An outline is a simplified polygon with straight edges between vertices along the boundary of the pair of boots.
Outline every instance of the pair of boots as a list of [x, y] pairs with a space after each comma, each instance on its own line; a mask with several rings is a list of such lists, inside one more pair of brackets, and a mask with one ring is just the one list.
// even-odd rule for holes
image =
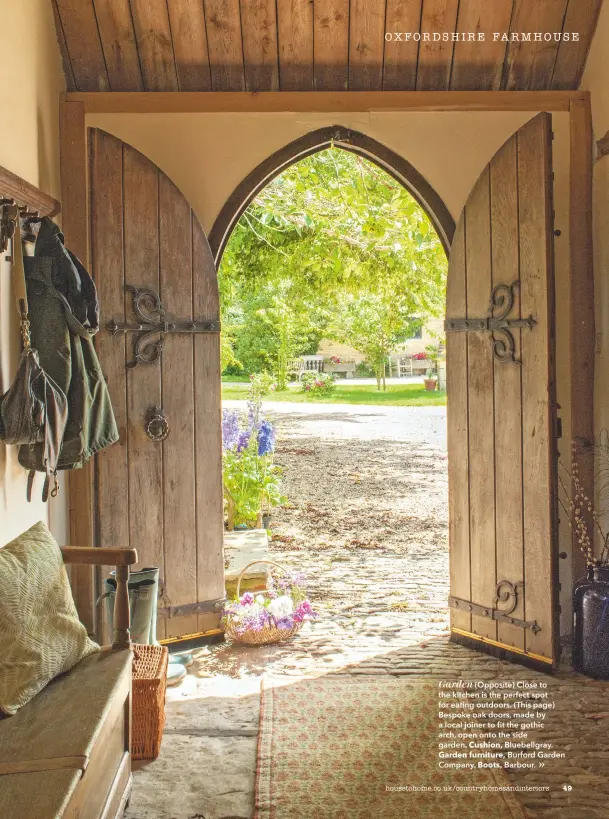
[[[128, 582], [128, 586], [130, 610], [130, 628], [131, 638], [134, 643], [154, 645], [159, 645], [157, 638], [157, 618], [159, 579], [159, 568], [151, 567], [131, 572]], [[194, 662], [192, 654], [186, 653], [175, 655], [169, 653], [167, 680], [167, 686], [174, 686], [180, 683], [186, 676], [186, 669]], [[116, 581], [113, 573], [105, 580], [103, 596], [106, 600], [106, 608], [110, 629], [113, 629], [113, 617], [116, 588]]]

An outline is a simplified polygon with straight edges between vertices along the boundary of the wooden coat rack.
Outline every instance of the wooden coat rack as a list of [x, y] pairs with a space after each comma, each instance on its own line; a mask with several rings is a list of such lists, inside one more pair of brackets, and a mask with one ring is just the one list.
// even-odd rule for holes
[[13, 236], [15, 220], [18, 214], [23, 218], [41, 218], [47, 216], [51, 217], [56, 215], [62, 210], [59, 202], [30, 183], [8, 170], [0, 166], [0, 253], [7, 249], [8, 241]]

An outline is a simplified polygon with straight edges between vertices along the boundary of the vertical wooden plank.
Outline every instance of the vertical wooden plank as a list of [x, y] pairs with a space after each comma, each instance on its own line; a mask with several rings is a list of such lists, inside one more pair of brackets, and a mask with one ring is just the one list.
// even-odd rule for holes
[[[495, 451], [495, 485], [497, 581], [506, 580], [513, 583], [524, 581], [523, 548], [522, 421], [521, 368], [518, 364], [494, 361]], [[519, 279], [519, 251], [517, 163], [517, 140], [514, 135], [500, 150], [492, 160], [490, 168], [492, 268], [492, 286], [509, 285]], [[498, 640], [504, 644], [524, 650], [524, 629], [498, 622]], [[516, 287], [514, 305], [507, 318], [520, 318], [520, 292]], [[524, 619], [524, 602], [522, 592], [512, 616]], [[521, 357], [520, 330], [513, 330], [516, 359]]]
[[94, 4], [109, 81], [109, 87], [111, 91], [143, 91], [142, 79], [129, 0], [94, 0]]
[[[96, 455], [96, 475], [97, 545], [111, 547], [129, 547], [129, 514], [127, 417], [125, 359], [125, 339], [119, 336], [113, 337], [104, 327], [112, 319], [120, 322], [125, 320], [123, 250], [123, 181], [122, 142], [111, 135], [97, 129], [91, 129], [90, 137], [91, 254], [92, 268], [100, 303], [100, 331], [96, 338], [96, 348], [109, 392], [120, 436], [119, 442]], [[113, 567], [103, 567], [101, 575], [106, 576]], [[103, 620], [102, 612], [98, 613]]]
[[553, 382], [550, 371], [552, 363], [550, 315], [553, 310], [551, 282], [553, 275], [551, 251], [551, 132], [550, 115], [540, 114], [518, 131], [518, 186], [520, 237], [521, 311], [524, 316], [534, 315], [537, 323], [532, 332], [522, 332], [523, 471], [524, 529], [525, 616], [527, 620], [536, 620], [542, 629], [537, 635], [527, 630], [524, 638], [527, 651], [550, 658], [554, 656], [554, 619], [552, 609], [556, 575], [555, 530], [553, 518], [553, 468], [554, 454], [552, 420], [554, 416]]
[[178, 84], [167, 4], [167, 0], [130, 0], [134, 27], [144, 86], [145, 91], [178, 91]]
[[[79, 102], [60, 101], [60, 161], [62, 204], [62, 228], [68, 245], [79, 258], [86, 261], [88, 257], [87, 153], [84, 105]], [[90, 463], [82, 468], [71, 472], [69, 478], [70, 539], [71, 545], [94, 545], [92, 479], [92, 468]], [[74, 564], [71, 573], [72, 590], [80, 618], [91, 634], [95, 631], [94, 579], [92, 567]]]
[[[469, 454], [471, 588], [472, 600], [482, 605], [493, 606], [496, 580], [495, 521], [493, 360], [492, 345], [487, 333], [469, 332], [467, 336], [468, 354]], [[487, 316], [491, 286], [491, 252], [489, 170], [488, 166], [478, 180], [467, 203], [465, 212], [467, 239], [466, 255], [467, 277], [467, 315], [471, 318]], [[488, 618], [472, 615], [472, 632], [495, 641], [497, 635], [496, 623]]]
[[239, 4], [239, 0], [204, 0], [204, 5], [207, 31], [212, 87], [213, 91], [245, 91], [245, 84], [242, 33]]
[[587, 56], [591, 45], [602, 5], [602, 0], [569, 0], [564, 22], [563, 31], [568, 32], [579, 32], [579, 40], [560, 41], [551, 86], [552, 90], [573, 90], [578, 88], [583, 75]]
[[[570, 255], [571, 266], [570, 289], [571, 364], [571, 422], [570, 439], [594, 440], [594, 410], [595, 324], [592, 214], [593, 210], [592, 193], [593, 177], [592, 173], [593, 137], [590, 98], [587, 94], [571, 102], [570, 121]], [[594, 464], [591, 456], [580, 459], [580, 475], [589, 497], [593, 497], [594, 483]], [[585, 575], [584, 559], [574, 539], [573, 550], [573, 578]], [[593, 531], [592, 524], [589, 520], [589, 529]]]
[[386, 11], [386, 22], [385, 26], [387, 35], [392, 35], [392, 39], [385, 42], [384, 47], [383, 74], [383, 90], [415, 90], [419, 44], [411, 38], [408, 42], [403, 39], [399, 40], [395, 38], [395, 33], [416, 32], [420, 30], [422, 5], [422, 0], [413, 0], [407, 4], [399, 0], [387, 0]]
[[381, 90], [383, 86], [383, 62], [386, 0], [351, 0], [350, 7], [349, 30], [349, 76], [348, 81], [350, 90]]
[[[193, 336], [189, 334], [166, 336], [161, 364], [162, 378], [162, 406], [170, 428], [169, 436], [163, 443], [163, 475], [165, 571], [169, 604], [173, 606], [197, 602], [197, 562], [196, 557], [194, 409]], [[160, 292], [162, 303], [167, 306], [168, 314], [182, 319], [193, 317], [192, 246], [191, 208], [178, 189], [163, 173], [159, 171], [159, 236]], [[166, 620], [166, 637], [197, 632], [197, 614]]]
[[534, 33], [561, 32], [568, 0], [556, 0], [532, 3], [528, 0], [515, 0], [511, 31], [521, 33], [531, 33], [531, 42], [521, 41], [509, 43], [506, 58], [503, 87], [507, 90], [545, 90], [550, 88], [559, 44], [553, 40], [549, 41], [534, 41]]
[[179, 91], [211, 91], [211, 80], [205, 19], [202, 0], [167, 0], [168, 9], [178, 81]]
[[[164, 540], [163, 536], [162, 445], [151, 441], [144, 432], [148, 410], [154, 406], [161, 406], [161, 375], [160, 364], [150, 365], [140, 365], [127, 371], [128, 428], [129, 471], [128, 478], [130, 544], [138, 551], [139, 567], [159, 567], [161, 580], [165, 579]], [[159, 292], [158, 169], [144, 156], [126, 144], [124, 150], [124, 201], [123, 206], [125, 279], [127, 284]], [[126, 313], [130, 321], [136, 321], [131, 304], [131, 294], [126, 294], [127, 306]], [[133, 359], [132, 339], [128, 339], [127, 360]], [[159, 637], [164, 637], [164, 620], [158, 619]]]
[[[465, 333], [447, 333], [446, 337], [448, 414], [447, 419], [448, 453], [449, 541], [450, 571], [450, 594], [464, 600], [471, 601], [470, 521], [469, 502], [469, 475], [468, 362], [467, 338]], [[465, 214], [463, 213], [457, 226], [450, 252], [447, 282], [447, 317], [461, 318], [467, 315], [466, 247], [465, 224]], [[471, 633], [471, 614], [451, 608], [451, 626]]]
[[75, 90], [98, 91], [109, 91], [108, 77], [92, 0], [55, 0], [58, 14], [64, 33], [75, 83]]
[[[445, 41], [435, 42], [431, 40], [427, 42], [421, 41], [419, 49], [416, 90], [448, 90], [450, 86], [450, 79], [454, 45], [452, 41]], [[421, 32], [451, 32], [455, 30], [457, 18], [458, 0], [423, 0], [423, 9], [421, 23]]]
[[275, 0], [241, 0], [240, 4], [245, 72], [246, 90], [253, 91], [274, 91], [279, 89], [279, 76], [276, 9]]
[[313, 3], [297, 0], [283, 0], [277, 5], [278, 23], [279, 61], [279, 83], [281, 91], [313, 91]]
[[[197, 601], [215, 600], [224, 596], [224, 581], [222, 465], [220, 335], [196, 335], [194, 341], [194, 381], [196, 416], [195, 425], [196, 512], [197, 520]], [[217, 276], [212, 254], [200, 224], [193, 213], [193, 298], [195, 319], [216, 319], [219, 314], [219, 302]], [[201, 631], [210, 627], [210, 616], [199, 616], [198, 626]], [[220, 614], [216, 613], [214, 626], [219, 626]]]
[[66, 90], [69, 92], [76, 90], [76, 85], [66, 41], [65, 35], [57, 7], [57, 0], [52, 0], [52, 8], [58, 43], [62, 59], [62, 64], [66, 81]]
[[450, 90], [499, 90], [501, 86], [504, 59], [507, 44], [500, 40], [494, 41], [493, 32], [505, 32], [509, 30], [513, 4], [513, 0], [493, 0], [492, 4], [486, 0], [469, 0], [460, 3], [456, 31], [477, 35], [481, 33], [485, 35], [484, 41], [460, 41], [455, 44], [454, 48]]
[[347, 90], [348, 86], [349, 56], [349, 0], [316, 0], [314, 4], [314, 89], [326, 91], [333, 90]]

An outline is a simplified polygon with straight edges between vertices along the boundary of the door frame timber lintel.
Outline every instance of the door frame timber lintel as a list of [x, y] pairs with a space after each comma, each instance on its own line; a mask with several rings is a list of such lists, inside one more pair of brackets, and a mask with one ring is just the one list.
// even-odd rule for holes
[[[392, 111], [396, 112], [495, 111], [568, 112], [570, 125], [570, 323], [571, 327], [570, 398], [571, 420], [570, 439], [592, 440], [594, 436], [594, 366], [595, 344], [592, 197], [593, 137], [590, 93], [585, 91], [431, 92], [370, 92], [341, 91], [337, 92], [70, 92], [60, 96], [60, 158], [62, 205], [62, 225], [67, 243], [76, 255], [89, 262], [89, 213], [87, 167], [86, 115], [97, 113], [277, 113]], [[72, 545], [96, 545], [93, 506], [93, 465], [71, 472], [69, 480], [70, 541]], [[72, 577], [75, 599], [82, 620], [92, 633], [95, 629], [94, 578], [90, 567], [81, 567]], [[581, 470], [585, 491], [592, 497], [594, 477], [592, 465]], [[574, 578], [582, 569], [578, 550], [573, 548]]]

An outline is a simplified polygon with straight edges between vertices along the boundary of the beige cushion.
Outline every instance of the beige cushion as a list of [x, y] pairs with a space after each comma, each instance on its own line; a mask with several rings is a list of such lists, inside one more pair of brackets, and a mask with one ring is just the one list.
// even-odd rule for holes
[[39, 522], [0, 550], [0, 710], [6, 714], [13, 714], [39, 692], [56, 676], [71, 669], [79, 660], [99, 650], [99, 646], [90, 640], [84, 627], [79, 621], [59, 547], [45, 525]]

